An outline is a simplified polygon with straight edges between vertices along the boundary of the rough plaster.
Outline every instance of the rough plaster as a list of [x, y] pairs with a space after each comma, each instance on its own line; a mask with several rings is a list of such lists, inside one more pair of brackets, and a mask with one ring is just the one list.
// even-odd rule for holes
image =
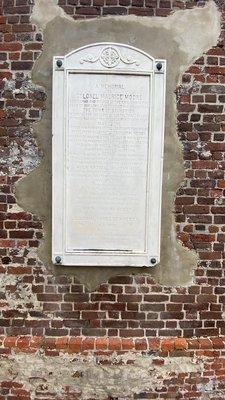
[[[176, 134], [176, 105], [174, 91], [179, 82], [181, 75], [194, 60], [201, 56], [203, 52], [216, 45], [220, 32], [220, 15], [214, 2], [210, 1], [204, 8], [195, 8], [191, 10], [179, 11], [166, 18], [126, 16], [122, 17], [108, 17], [82, 21], [75, 21], [64, 15], [63, 11], [57, 6], [55, 0], [49, 1], [47, 8], [45, 0], [37, 0], [32, 18], [32, 22], [37, 24], [44, 32], [44, 49], [42, 54], [35, 64], [32, 73], [32, 81], [45, 88], [47, 95], [46, 110], [42, 119], [35, 128], [38, 144], [44, 155], [40, 165], [30, 174], [20, 181], [16, 191], [18, 202], [22, 207], [39, 216], [44, 222], [45, 239], [39, 249], [39, 256], [46, 266], [56, 274], [75, 274], [80, 281], [86, 284], [89, 289], [94, 289], [98, 284], [107, 280], [110, 276], [118, 274], [143, 273], [152, 274], [161, 284], [172, 285], [182, 285], [190, 283], [192, 270], [197, 261], [197, 254], [185, 248], [177, 241], [173, 213], [173, 202], [176, 191], [184, 179], [184, 172], [181, 145]], [[120, 42], [140, 48], [156, 58], [166, 58], [168, 63], [166, 107], [165, 148], [163, 187], [162, 222], [161, 257], [161, 264], [151, 269], [130, 268], [66, 267], [56, 267], [52, 265], [50, 260], [51, 250], [51, 138], [52, 56], [57, 55], [64, 55], [76, 48], [92, 43], [105, 41]]]
[[63, 9], [56, 4], [58, 4], [58, 0], [48, 0], [46, 3], [46, 0], [36, 0], [35, 3], [31, 17], [31, 22], [35, 24], [41, 29], [43, 30], [49, 22], [55, 18], [55, 17], [60, 16], [68, 19], [73, 20], [69, 15], [65, 13]]
[[[171, 375], [171, 371], [177, 374], [182, 373], [194, 373], [203, 371], [203, 360], [197, 360], [185, 357], [179, 357], [165, 358], [165, 365], [156, 365], [151, 362], [155, 356], [144, 356], [128, 353], [123, 356], [112, 356], [111, 360], [112, 364], [108, 365], [103, 362], [99, 363], [99, 359], [91, 355], [84, 359], [80, 356], [73, 357], [67, 354], [62, 354], [54, 358], [39, 354], [15, 354], [9, 357], [5, 360], [1, 359], [0, 377], [0, 381], [7, 381], [12, 378], [14, 382], [23, 383], [24, 389], [28, 390], [31, 395], [31, 399], [35, 399], [35, 392], [43, 395], [52, 394], [64, 399], [66, 387], [71, 391], [81, 395], [82, 400], [91, 399], [96, 399], [101, 400], [109, 397], [120, 398], [122, 393], [124, 399], [129, 399], [133, 398], [133, 394], [143, 392], [148, 390], [153, 391], [162, 388], [164, 379], [168, 379]], [[204, 393], [204, 387], [200, 389]]]
[[[22, 275], [8, 274], [2, 274], [0, 281], [0, 291], [1, 305], [1, 309], [10, 309], [22, 311], [26, 311], [31, 306], [33, 310], [38, 310], [42, 311], [43, 308], [41, 304], [37, 299], [37, 295], [33, 292], [31, 283], [24, 283]], [[22, 211], [14, 204], [12, 208], [11, 207], [12, 212]], [[31, 250], [27, 255], [28, 259], [34, 257], [33, 250]], [[23, 249], [21, 248], [18, 253], [18, 256], [23, 256]]]

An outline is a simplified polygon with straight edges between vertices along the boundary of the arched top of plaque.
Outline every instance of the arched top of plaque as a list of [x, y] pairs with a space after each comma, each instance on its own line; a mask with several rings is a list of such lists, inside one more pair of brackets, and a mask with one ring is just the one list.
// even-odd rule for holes
[[63, 69], [82, 70], [93, 71], [104, 70], [108, 72], [117, 70], [118, 71], [135, 71], [140, 72], [145, 71], [149, 72], [156, 69], [157, 64], [161, 63], [161, 68], [156, 71], [163, 73], [163, 66], [164, 60], [156, 60], [148, 54], [143, 51], [128, 45], [117, 43], [106, 42], [104, 43], [96, 43], [76, 49], [69, 53], [63, 57], [55, 57], [59, 62], [58, 68]]

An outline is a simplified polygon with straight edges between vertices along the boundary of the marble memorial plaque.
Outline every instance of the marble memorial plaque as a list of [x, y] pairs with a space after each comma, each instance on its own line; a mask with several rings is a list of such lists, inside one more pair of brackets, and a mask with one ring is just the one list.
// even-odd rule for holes
[[[150, 266], [159, 262], [161, 193], [164, 116], [165, 68], [165, 60], [156, 60], [141, 51], [125, 45], [117, 44], [103, 43], [84, 47], [73, 52], [64, 57], [54, 57], [53, 94], [53, 255], [53, 263], [67, 265]], [[63, 102], [56, 99], [58, 90], [63, 94]]]

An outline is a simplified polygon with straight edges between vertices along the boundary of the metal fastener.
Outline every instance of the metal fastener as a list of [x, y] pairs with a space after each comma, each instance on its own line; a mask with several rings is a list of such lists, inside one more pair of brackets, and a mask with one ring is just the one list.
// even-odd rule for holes
[[56, 62], [58, 68], [62, 67], [62, 63], [63, 64], [62, 60], [58, 59]]
[[163, 66], [161, 62], [158, 62], [156, 65], [157, 70], [160, 71], [161, 70]]
[[150, 262], [152, 263], [150, 264], [156, 264], [157, 260], [155, 258], [151, 258]]
[[56, 256], [55, 258], [55, 262], [58, 264], [62, 263], [61, 262], [61, 257], [60, 256]]

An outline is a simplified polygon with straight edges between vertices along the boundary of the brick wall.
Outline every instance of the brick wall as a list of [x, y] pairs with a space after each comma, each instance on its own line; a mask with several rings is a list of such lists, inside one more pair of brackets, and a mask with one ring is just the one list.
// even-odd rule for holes
[[58, 3], [64, 10], [64, 11], [75, 19], [100, 16], [113, 15], [130, 15], [132, 14], [140, 16], [158, 16], [165, 17], [175, 10], [192, 8], [197, 5], [202, 7], [207, 1], [191, 0], [183, 0], [179, 1], [173, 0], [92, 0], [59, 0]]
[[[177, 226], [177, 235], [186, 247], [197, 250], [200, 260], [194, 271], [193, 283], [187, 287], [162, 287], [148, 276], [117, 276], [104, 283], [94, 292], [90, 292], [72, 276], [52, 276], [38, 258], [36, 250], [43, 236], [42, 222], [35, 216], [18, 208], [14, 194], [15, 183], [38, 165], [41, 159], [31, 124], [40, 119], [46, 100], [44, 91], [32, 83], [29, 73], [42, 48], [42, 35], [30, 21], [33, 4], [33, 0], [0, 0], [0, 119], [0, 286], [0, 353], [5, 357], [19, 353], [33, 354], [42, 351], [49, 357], [56, 356], [62, 351], [70, 354], [91, 352], [99, 357], [103, 354], [108, 357], [107, 364], [113, 363], [110, 354], [131, 351], [156, 356], [156, 364], [164, 363], [166, 358], [175, 356], [204, 358], [204, 370], [194, 376], [190, 373], [178, 374], [173, 370], [169, 379], [161, 381], [162, 389], [132, 395], [131, 399], [201, 398], [206, 391], [210, 381], [214, 386], [210, 399], [223, 399], [225, 395], [224, 381], [225, 369], [224, 346], [225, 324], [224, 313], [225, 291], [225, 254], [224, 250], [225, 236], [225, 146], [224, 142], [225, 126], [225, 54], [224, 43], [225, 35], [223, 29], [218, 45], [201, 56], [183, 75], [181, 86], [177, 88], [178, 132], [183, 148], [186, 180], [177, 193], [174, 203]], [[59, 5], [76, 19], [104, 15], [125, 15], [130, 14], [165, 17], [174, 10], [205, 5], [203, 1], [135, 0], [59, 0]], [[0, 400], [30, 399], [31, 395], [23, 386], [23, 382], [16, 383], [11, 380], [3, 380], [1, 385]], [[64, 390], [64, 395], [35, 393], [35, 399], [82, 399], [82, 394]], [[225, 7], [222, 2], [217, 2], [224, 15]]]

